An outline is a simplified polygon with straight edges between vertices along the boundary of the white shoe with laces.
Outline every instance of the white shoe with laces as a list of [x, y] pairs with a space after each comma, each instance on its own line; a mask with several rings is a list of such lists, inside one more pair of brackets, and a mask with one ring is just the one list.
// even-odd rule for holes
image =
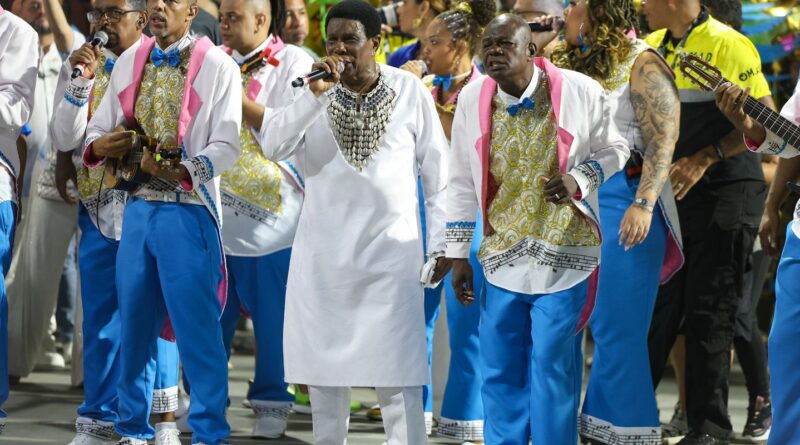
[[181, 445], [180, 438], [181, 431], [177, 427], [175, 422], [162, 422], [155, 425], [156, 432], [155, 445]]
[[69, 445], [112, 445], [115, 443], [114, 438], [115, 431], [113, 422], [109, 422], [83, 417], [78, 417], [75, 423], [76, 435]]
[[256, 422], [252, 431], [251, 437], [271, 439], [281, 438], [286, 431], [291, 404], [283, 402], [250, 401], [256, 416]]

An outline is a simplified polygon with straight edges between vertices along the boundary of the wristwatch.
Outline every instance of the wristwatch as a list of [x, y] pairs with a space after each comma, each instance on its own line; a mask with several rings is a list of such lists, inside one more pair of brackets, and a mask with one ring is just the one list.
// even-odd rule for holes
[[633, 205], [644, 208], [652, 213], [654, 209], [655, 205], [656, 204], [652, 202], [647, 199], [643, 198], [636, 198], [633, 203]]

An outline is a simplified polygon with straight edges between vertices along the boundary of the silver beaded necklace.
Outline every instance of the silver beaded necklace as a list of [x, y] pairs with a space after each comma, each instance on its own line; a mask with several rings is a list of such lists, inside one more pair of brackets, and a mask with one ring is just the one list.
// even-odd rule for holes
[[337, 142], [342, 153], [349, 164], [361, 172], [374, 157], [375, 153], [379, 150], [379, 145], [388, 125], [395, 103], [396, 93], [384, 81], [383, 74], [381, 73], [376, 87], [371, 91], [365, 94], [356, 93], [346, 88], [340, 83], [328, 93], [331, 100], [327, 110], [328, 116]]

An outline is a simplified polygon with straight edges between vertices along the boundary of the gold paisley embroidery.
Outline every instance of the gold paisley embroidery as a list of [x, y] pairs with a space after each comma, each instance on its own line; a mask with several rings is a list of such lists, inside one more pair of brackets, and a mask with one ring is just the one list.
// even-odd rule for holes
[[[156, 138], [162, 145], [177, 145], [178, 126], [184, 91], [186, 71], [194, 45], [194, 42], [181, 50], [181, 61], [177, 67], [173, 67], [166, 62], [157, 68], [148, 60], [145, 66], [138, 96], [136, 100], [134, 114], [137, 122], [146, 135]], [[166, 180], [150, 181], [144, 188], [161, 192], [166, 190], [184, 194], [188, 194], [176, 181]], [[196, 195], [196, 190], [190, 193]]]
[[[229, 170], [222, 174], [222, 188], [233, 194], [275, 214], [280, 214], [282, 210], [282, 203], [280, 191], [282, 175], [280, 168], [277, 164], [264, 157], [261, 148], [255, 140], [249, 126], [243, 123], [240, 133], [241, 146], [242, 152], [236, 164]], [[247, 73], [244, 83], [244, 90], [247, 91], [252, 77]]]
[[[104, 168], [99, 168], [89, 169], [82, 165], [77, 172], [77, 186], [80, 197], [83, 201], [96, 197], [101, 188], [100, 186], [103, 178]], [[100, 58], [99, 67], [95, 73], [95, 79], [90, 104], [90, 117], [94, 115], [108, 87], [110, 79], [110, 75], [105, 70], [104, 66], [106, 59], [105, 54]]]
[[181, 54], [181, 64], [177, 67], [173, 67], [166, 63], [157, 68], [149, 61], [145, 66], [139, 93], [135, 106], [135, 118], [146, 135], [156, 138], [162, 144], [177, 145], [177, 129], [183, 97], [186, 67], [191, 52], [184, 50]]
[[481, 260], [503, 252], [527, 238], [534, 238], [559, 246], [599, 246], [599, 239], [586, 217], [573, 205], [556, 205], [545, 200], [541, 178], [558, 174], [557, 143], [557, 124], [550, 102], [547, 80], [543, 76], [532, 96], [536, 107], [532, 110], [520, 110], [516, 117], [510, 117], [503, 104], [496, 104], [493, 116], [492, 143], [490, 157], [490, 171], [498, 186], [497, 194], [487, 209], [489, 223], [494, 230], [492, 234], [484, 237], [478, 254]]

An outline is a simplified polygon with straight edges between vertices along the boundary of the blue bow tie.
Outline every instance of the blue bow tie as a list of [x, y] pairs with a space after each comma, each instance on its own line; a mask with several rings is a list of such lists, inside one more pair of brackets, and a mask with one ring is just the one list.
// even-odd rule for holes
[[107, 58], [104, 65], [104, 70], [105, 68], [106, 73], [111, 74], [114, 68], [116, 61], [116, 59]]
[[452, 74], [447, 74], [446, 76], [436, 75], [435, 76], [432, 83], [434, 87], [441, 87], [445, 90], [449, 90], [452, 84], [453, 77]]
[[152, 62], [155, 67], [160, 67], [164, 62], [168, 62], [170, 66], [175, 67], [179, 65], [181, 60], [180, 56], [180, 52], [177, 48], [173, 49], [166, 53], [158, 47], [154, 47], [151, 53], [150, 57]]
[[512, 117], [516, 117], [520, 110], [523, 109], [531, 110], [535, 107], [535, 102], [529, 97], [525, 97], [521, 102], [507, 106], [507, 110], [508, 114]]

